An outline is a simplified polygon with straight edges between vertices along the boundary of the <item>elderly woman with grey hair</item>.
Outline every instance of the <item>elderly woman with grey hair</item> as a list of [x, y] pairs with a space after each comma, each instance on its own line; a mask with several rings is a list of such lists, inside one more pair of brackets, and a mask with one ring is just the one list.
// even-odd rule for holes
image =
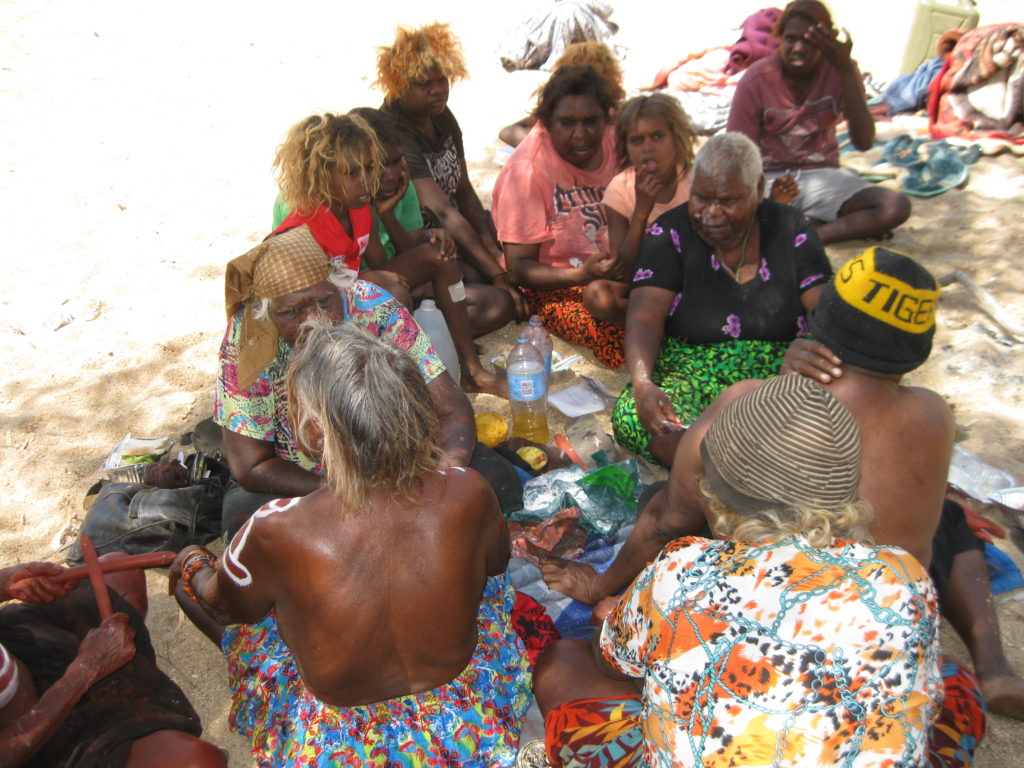
[[750, 139], [736, 132], [713, 136], [699, 151], [693, 165], [690, 201], [661, 215], [649, 228], [636, 260], [627, 314], [625, 352], [631, 380], [615, 406], [612, 421], [618, 444], [670, 467], [681, 432], [727, 387], [746, 378], [764, 378], [777, 372], [790, 342], [807, 331], [806, 316], [833, 272], [812, 224], [795, 209], [764, 198], [764, 179], [759, 151]]
[[509, 534], [496, 497], [483, 477], [471, 469], [443, 464], [442, 415], [413, 355], [353, 322], [333, 324], [330, 315], [302, 324], [301, 342], [290, 354], [286, 384], [289, 419], [296, 444], [324, 467], [324, 482], [308, 495], [269, 502], [245, 522], [219, 559], [201, 547], [184, 548], [171, 568], [171, 589], [189, 616], [226, 653], [232, 697], [230, 727], [249, 739], [258, 766], [423, 765], [429, 761], [510, 768], [515, 763], [520, 723], [530, 702], [528, 664], [510, 616], [516, 598], [508, 575]]

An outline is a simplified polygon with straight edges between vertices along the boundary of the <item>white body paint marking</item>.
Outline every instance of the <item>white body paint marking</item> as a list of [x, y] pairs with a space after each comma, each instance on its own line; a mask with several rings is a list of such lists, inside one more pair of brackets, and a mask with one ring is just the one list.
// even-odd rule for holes
[[301, 497], [296, 498], [275, 500], [270, 502], [251, 516], [237, 533], [225, 551], [223, 559], [223, 570], [234, 583], [242, 587], [246, 587], [252, 584], [252, 575], [248, 568], [239, 560], [246, 543], [253, 523], [256, 519], [266, 517], [279, 512], [285, 512], [297, 504]]

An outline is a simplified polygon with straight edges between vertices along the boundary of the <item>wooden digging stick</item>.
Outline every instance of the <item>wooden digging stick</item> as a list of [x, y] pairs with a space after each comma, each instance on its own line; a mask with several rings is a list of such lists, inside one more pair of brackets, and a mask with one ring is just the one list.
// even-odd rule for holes
[[[166, 551], [147, 553], [135, 555], [128, 555], [118, 558], [98, 561], [103, 574], [117, 572], [167, 566], [175, 559], [177, 553]], [[88, 567], [84, 565], [67, 568], [60, 574], [54, 577], [54, 581], [63, 582], [81, 579], [89, 576]]]
[[97, 604], [101, 622], [113, 615], [112, 604], [95, 548], [88, 536], [82, 535], [80, 541], [81, 549], [85, 564]]

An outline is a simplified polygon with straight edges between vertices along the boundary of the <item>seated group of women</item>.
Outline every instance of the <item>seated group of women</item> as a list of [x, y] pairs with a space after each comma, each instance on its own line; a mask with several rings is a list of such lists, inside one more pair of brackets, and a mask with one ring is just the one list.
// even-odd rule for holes
[[[621, 396], [612, 418], [617, 439], [624, 447], [667, 464], [679, 432], [720, 392], [735, 381], [776, 372], [787, 343], [805, 331], [804, 316], [831, 270], [815, 231], [796, 211], [766, 200], [759, 150], [740, 133], [714, 137], [694, 159], [695, 132], [675, 98], [658, 93], [619, 102], [621, 72], [605, 46], [584, 43], [569, 51], [539, 94], [533, 124], [500, 173], [493, 192], [493, 221], [469, 181], [461, 132], [447, 104], [449, 84], [466, 73], [457, 42], [444, 24], [401, 31], [394, 45], [379, 55], [379, 81], [386, 93], [383, 107], [309, 117], [293, 128], [276, 156], [283, 193], [275, 217], [275, 233], [307, 223], [336, 268], [359, 271], [411, 308], [413, 300], [434, 296], [447, 321], [460, 362], [463, 390], [507, 394], [505, 381], [481, 365], [472, 340], [532, 310], [556, 336], [591, 349], [599, 361], [614, 368], [627, 361], [632, 383]], [[316, 164], [335, 164], [335, 181], [326, 189], [313, 188]]]
[[[329, 322], [291, 329], [287, 380], [278, 395], [287, 405], [288, 437], [323, 470], [324, 482], [306, 496], [270, 502], [240, 526], [220, 560], [202, 548], [186, 548], [172, 567], [173, 588], [190, 617], [229, 655], [233, 727], [250, 738], [260, 765], [423, 764], [512, 765], [529, 696], [530, 668], [512, 621], [514, 597], [507, 575], [508, 531], [493, 493], [476, 473], [443, 460], [436, 408], [412, 357], [341, 318], [325, 273], [360, 274], [407, 304], [432, 296], [445, 314], [458, 353], [464, 390], [504, 393], [504, 382], [481, 366], [472, 340], [534, 310], [564, 340], [588, 346], [605, 365], [628, 363], [632, 382], [616, 404], [613, 423], [620, 444], [667, 463], [682, 430], [721, 391], [738, 380], [772, 376], [832, 272], [814, 227], [796, 210], [767, 199], [757, 145], [739, 133], [713, 137], [694, 155], [695, 133], [675, 100], [659, 93], [618, 103], [609, 84], [591, 66], [561, 65], [540, 92], [533, 125], [505, 166], [494, 189], [492, 221], [469, 182], [461, 132], [447, 105], [449, 84], [466, 74], [456, 41], [445, 24], [400, 33], [378, 59], [384, 106], [309, 117], [292, 128], [277, 155], [282, 192], [268, 249], [254, 249], [253, 263], [271, 250], [294, 295], [316, 288]], [[774, 712], [802, 691], [821, 697], [810, 724], [733, 708], [725, 719], [704, 700], [722, 691], [700, 690], [666, 722], [689, 722], [690, 730], [656, 733], [657, 719], [647, 718], [643, 739], [668, 765], [687, 748], [699, 755], [712, 745], [729, 765], [850, 764], [862, 750], [898, 764], [923, 752], [912, 740], [930, 716], [935, 685], [933, 602], [926, 577], [911, 557], [860, 545], [866, 516], [852, 508], [861, 454], [856, 423], [822, 387], [808, 380], [755, 403], [709, 443], [708, 467], [749, 479], [750, 437], [778, 407], [809, 414], [816, 440], [835, 441], [841, 455], [804, 498], [772, 497], [802, 470], [797, 456], [777, 464], [756, 510], [721, 511], [711, 522], [716, 533], [736, 541], [675, 546], [640, 577], [600, 636], [606, 659], [627, 675], [658, 664], [663, 638], [650, 634], [652, 612], [675, 611], [668, 645], [692, 630], [674, 602], [681, 574], [696, 573], [691, 588], [708, 587], [720, 566], [747, 582], [769, 583], [793, 614], [811, 597], [833, 612], [852, 600], [836, 592], [856, 581], [864, 608], [854, 629], [887, 633], [885, 647], [908, 646], [896, 661], [873, 658], [856, 637], [827, 659], [822, 627], [810, 627], [801, 670], [786, 670], [788, 686], [776, 685], [770, 646], [760, 647], [756, 669], [737, 662], [711, 684], [732, 690], [753, 684]], [[844, 649], [867, 655], [880, 692], [894, 692], [884, 712], [844, 684]], [[696, 681], [691, 670], [672, 668], [647, 700], [681, 707], [674, 686]], [[714, 637], [725, 607], [744, 598], [726, 583], [700, 619], [702, 630]], [[737, 482], [714, 475], [710, 490], [731, 502]], [[797, 735], [826, 734], [828, 744], [786, 744], [786, 729]], [[795, 504], [813, 510], [794, 525], [783, 521]], [[288, 319], [272, 300], [268, 307], [279, 333]], [[906, 686], [893, 679], [919, 666], [925, 671]], [[547, 674], [548, 705], [558, 699], [558, 682]], [[769, 750], [746, 751], [782, 728]], [[623, 755], [638, 761], [636, 728]], [[799, 584], [794, 568], [817, 578], [812, 588]], [[758, 643], [777, 641], [767, 628]]]

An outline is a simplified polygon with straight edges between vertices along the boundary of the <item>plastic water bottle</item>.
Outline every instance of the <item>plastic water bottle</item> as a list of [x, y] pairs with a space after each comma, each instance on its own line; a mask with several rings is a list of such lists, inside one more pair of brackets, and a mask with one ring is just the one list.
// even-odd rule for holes
[[521, 327], [518, 332], [516, 345], [507, 358], [506, 366], [509, 388], [509, 396], [512, 414], [512, 435], [524, 438], [538, 444], [548, 443], [549, 431], [546, 415], [547, 395], [547, 378], [541, 354], [531, 342], [528, 328]]
[[529, 321], [529, 334], [531, 343], [537, 348], [540, 353], [545, 365], [546, 376], [550, 378], [552, 366], [553, 344], [550, 335], [543, 325], [540, 317], [534, 314]]
[[434, 299], [424, 299], [412, 315], [420, 327], [427, 335], [432, 345], [456, 384], [460, 383], [461, 372], [457, 353], [442, 312], [437, 308]]

